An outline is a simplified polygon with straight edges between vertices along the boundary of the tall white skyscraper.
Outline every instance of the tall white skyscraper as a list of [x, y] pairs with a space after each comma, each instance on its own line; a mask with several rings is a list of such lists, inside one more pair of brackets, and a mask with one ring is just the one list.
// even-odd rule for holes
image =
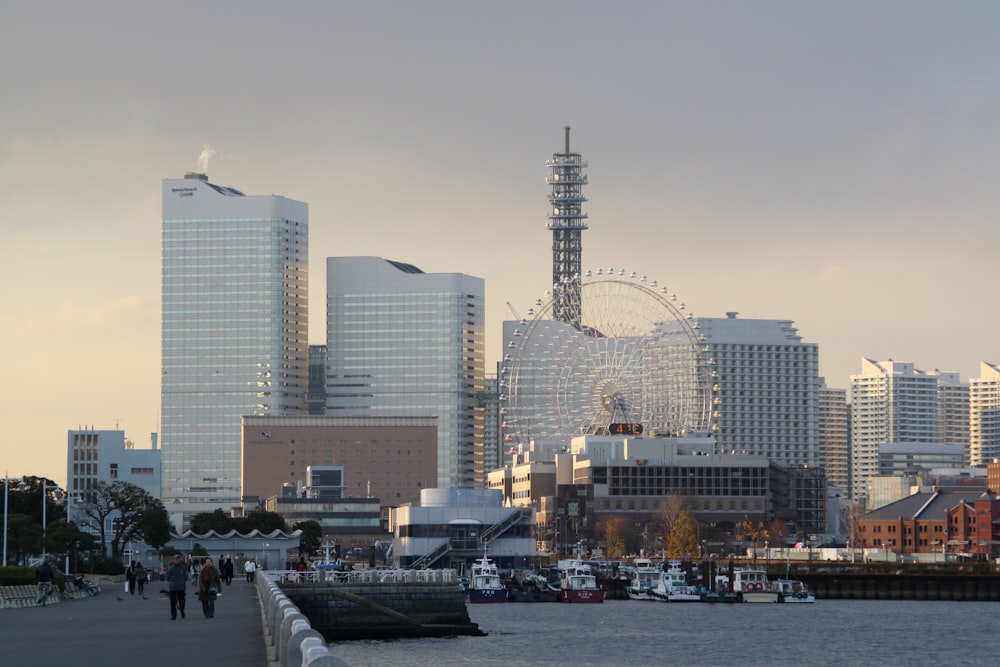
[[[438, 487], [470, 488], [476, 481], [476, 452], [482, 458], [484, 411], [481, 402], [485, 379], [485, 288], [483, 279], [456, 273], [425, 273], [413, 265], [374, 257], [333, 257], [327, 259], [327, 416], [436, 416], [438, 420]], [[378, 496], [378, 486], [371, 492]]]
[[307, 302], [308, 298], [308, 205], [279, 196], [247, 196], [236, 190], [210, 183], [204, 174], [187, 174], [183, 179], [164, 179], [162, 194], [162, 426], [163, 500], [175, 523], [188, 520], [193, 513], [238, 507], [241, 500], [241, 417], [249, 415], [293, 415], [303, 413], [308, 364]]
[[938, 376], [917, 369], [909, 362], [862, 360], [862, 373], [851, 376], [851, 497], [855, 500], [865, 499], [867, 479], [879, 474], [879, 445], [883, 443], [908, 442], [939, 442], [938, 407]]
[[817, 403], [817, 393], [821, 385], [818, 369], [818, 344], [804, 342], [791, 321], [740, 319], [731, 311], [725, 318], [696, 318], [707, 349], [706, 355], [714, 362], [712, 368], [717, 374], [720, 398], [717, 438], [719, 451], [764, 456], [780, 464], [817, 466], [820, 460]]
[[980, 377], [970, 380], [970, 449], [969, 464], [974, 466], [986, 465], [1000, 458], [1000, 367], [986, 362], [980, 362]]

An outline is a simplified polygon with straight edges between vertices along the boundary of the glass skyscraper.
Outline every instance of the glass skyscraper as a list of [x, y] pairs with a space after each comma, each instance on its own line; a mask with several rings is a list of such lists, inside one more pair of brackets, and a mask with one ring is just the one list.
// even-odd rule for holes
[[161, 420], [163, 501], [175, 524], [186, 523], [194, 513], [239, 507], [241, 499], [241, 417], [248, 415], [294, 415], [303, 413], [308, 364], [307, 300], [308, 296], [308, 204], [276, 196], [247, 196], [236, 190], [210, 183], [204, 174], [188, 174], [182, 179], [164, 179], [162, 194], [162, 349]]
[[335, 257], [327, 259], [327, 416], [434, 416], [438, 418], [437, 487], [472, 487], [476, 482], [476, 450], [482, 451], [484, 410], [480, 403], [485, 381], [485, 331], [484, 280], [459, 273], [425, 273], [413, 265], [374, 257]]

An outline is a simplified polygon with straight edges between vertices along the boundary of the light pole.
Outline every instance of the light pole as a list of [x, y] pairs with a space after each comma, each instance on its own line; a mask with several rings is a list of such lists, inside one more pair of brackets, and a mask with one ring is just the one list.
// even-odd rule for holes
[[[6, 567], [7, 563], [7, 550], [8, 528], [8, 500], [9, 496], [8, 492], [9, 482], [13, 479], [9, 477], [7, 471], [5, 471], [4, 486], [4, 514], [3, 537], [3, 559], [0, 566]], [[18, 478], [19, 483], [19, 487], [22, 491], [25, 485], [23, 477]]]
[[49, 479], [43, 478], [42, 481], [42, 558], [44, 559], [46, 554], [45, 549], [45, 539], [47, 527], [47, 493], [49, 489], [54, 489], [58, 497], [62, 495], [62, 489], [57, 485], [51, 485], [48, 483]]

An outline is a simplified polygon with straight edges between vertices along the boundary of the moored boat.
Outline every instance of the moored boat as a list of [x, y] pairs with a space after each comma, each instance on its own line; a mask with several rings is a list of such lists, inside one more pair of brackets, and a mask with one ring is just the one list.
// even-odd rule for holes
[[560, 597], [560, 589], [551, 585], [545, 577], [535, 572], [519, 571], [514, 573], [505, 583], [508, 593], [507, 602], [558, 602]]
[[659, 580], [661, 574], [659, 568], [655, 566], [651, 560], [647, 559], [636, 559], [633, 564], [633, 575], [626, 587], [626, 592], [629, 598], [635, 600], [654, 600], [658, 599], [652, 592]]
[[768, 580], [766, 570], [760, 569], [737, 569], [734, 573], [733, 589], [741, 602], [752, 603], [775, 603], [779, 601], [779, 593], [772, 583]]
[[596, 577], [592, 572], [589, 566], [578, 560], [571, 560], [567, 561], [559, 561], [560, 579], [560, 602], [574, 602], [597, 603], [603, 602], [605, 598], [605, 591], [598, 586]]
[[811, 603], [815, 602], [815, 596], [810, 592], [802, 581], [789, 579], [780, 579], [775, 581], [773, 585], [777, 589], [779, 596], [779, 602], [788, 603]]
[[508, 594], [507, 590], [503, 585], [496, 565], [485, 555], [473, 563], [469, 584], [466, 590], [469, 603], [499, 603], [507, 601]]
[[681, 567], [679, 561], [671, 561], [668, 568], [661, 572], [656, 586], [652, 589], [651, 593], [656, 599], [667, 602], [697, 602], [702, 600], [701, 596], [696, 588], [688, 584], [686, 574]]

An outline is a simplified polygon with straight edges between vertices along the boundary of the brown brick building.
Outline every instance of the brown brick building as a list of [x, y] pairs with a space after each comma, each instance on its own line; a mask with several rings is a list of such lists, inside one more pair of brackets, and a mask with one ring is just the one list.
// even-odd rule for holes
[[859, 548], [882, 549], [898, 554], [941, 553], [943, 558], [947, 555], [960, 555], [981, 558], [996, 558], [1000, 553], [1000, 500], [993, 491], [980, 489], [973, 491], [943, 491], [919, 492], [870, 512], [858, 520], [854, 546]]

